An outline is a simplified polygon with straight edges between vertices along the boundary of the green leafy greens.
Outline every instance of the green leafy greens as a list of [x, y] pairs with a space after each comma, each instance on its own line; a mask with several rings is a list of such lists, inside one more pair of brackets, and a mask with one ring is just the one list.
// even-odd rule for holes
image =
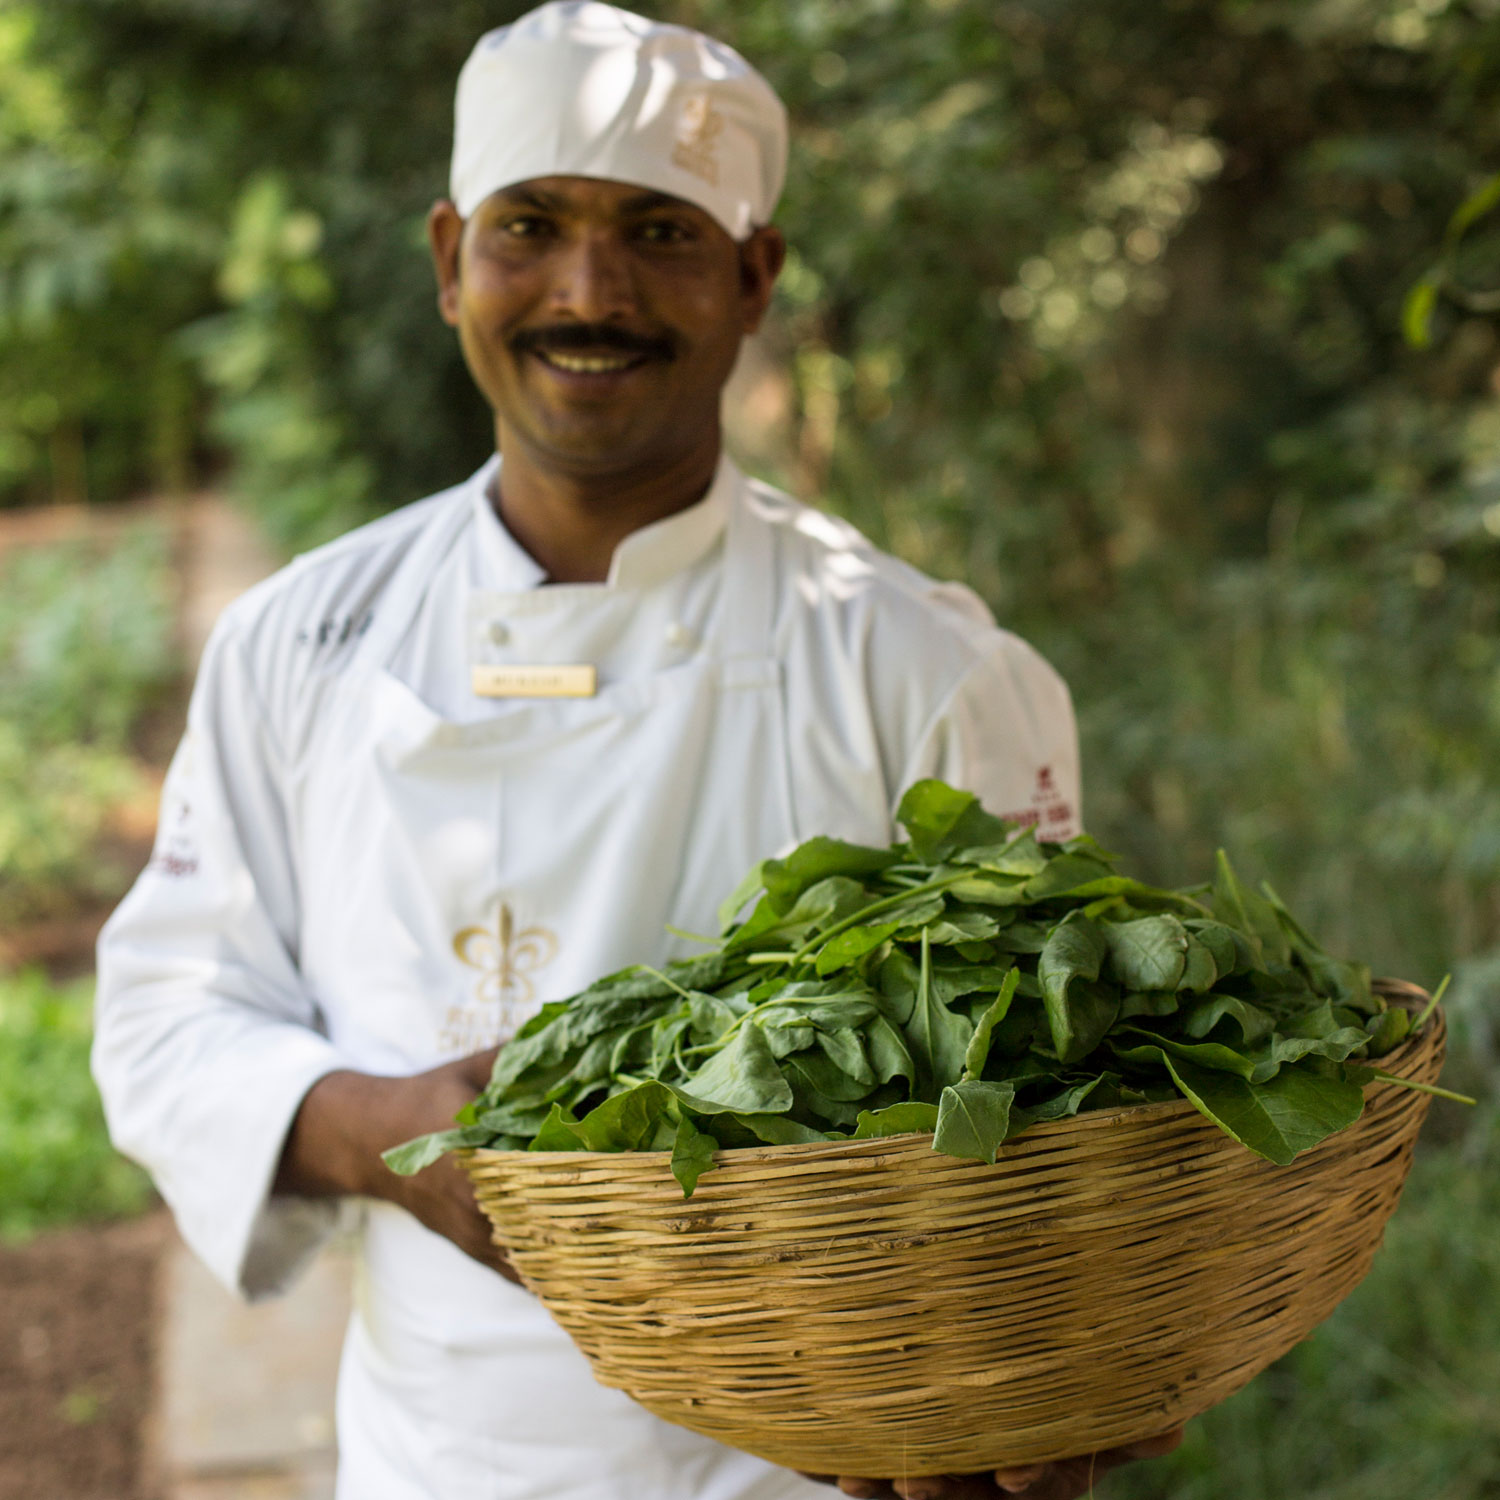
[[1364, 1065], [1406, 1037], [1411, 1018], [1372, 991], [1368, 969], [1325, 954], [1270, 888], [1246, 889], [1221, 851], [1213, 885], [1195, 893], [1156, 889], [1116, 873], [1116, 859], [1085, 835], [1058, 845], [986, 812], [974, 796], [931, 779], [910, 787], [897, 812], [908, 839], [883, 850], [818, 837], [754, 868], [720, 910], [722, 936], [713, 952], [657, 970], [642, 965], [602, 979], [571, 999], [546, 1005], [499, 1054], [489, 1087], [446, 1130], [386, 1153], [393, 1170], [414, 1173], [455, 1147], [568, 1151], [670, 1150], [672, 1172], [689, 1196], [719, 1148], [933, 1132], [936, 1151], [993, 1163], [1002, 1144], [1033, 1124], [1091, 1109], [1184, 1098], [1235, 1140], [1273, 1162], [1285, 1163], [1360, 1116], [1363, 1082], [1391, 1076]]

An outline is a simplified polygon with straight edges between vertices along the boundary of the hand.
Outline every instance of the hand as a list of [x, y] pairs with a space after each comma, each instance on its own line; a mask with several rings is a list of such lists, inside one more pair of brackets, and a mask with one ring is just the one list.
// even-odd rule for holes
[[1023, 1500], [1077, 1500], [1089, 1494], [1095, 1481], [1110, 1469], [1131, 1460], [1161, 1456], [1174, 1450], [1182, 1441], [1183, 1429], [1179, 1427], [1155, 1437], [1050, 1464], [1039, 1464], [972, 1475], [921, 1476], [907, 1480], [895, 1480], [807, 1474], [803, 1477], [834, 1485], [844, 1494], [859, 1500], [983, 1500], [1001, 1500], [1001, 1496], [1019, 1496]]
[[397, 1203], [426, 1226], [511, 1281], [520, 1279], [494, 1242], [490, 1224], [478, 1207], [465, 1172], [448, 1156], [412, 1177], [400, 1177], [385, 1166], [380, 1153], [417, 1136], [451, 1127], [455, 1113], [479, 1094], [488, 1082], [498, 1048], [492, 1048], [409, 1077], [383, 1077], [347, 1071], [327, 1074], [308, 1091], [291, 1126], [273, 1191], [310, 1196], [360, 1195]]

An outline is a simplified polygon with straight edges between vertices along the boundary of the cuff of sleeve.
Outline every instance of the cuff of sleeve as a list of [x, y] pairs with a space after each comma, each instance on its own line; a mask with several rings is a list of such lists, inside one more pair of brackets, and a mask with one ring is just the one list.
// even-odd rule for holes
[[230, 1291], [251, 1301], [273, 1295], [290, 1287], [337, 1226], [339, 1200], [271, 1196], [287, 1133], [304, 1098], [318, 1079], [349, 1065], [325, 1038], [311, 1031], [277, 1027], [273, 1056], [266, 1056], [264, 1067], [243, 1066], [250, 1060], [240, 1053], [240, 1078], [254, 1078], [254, 1101], [225, 1105], [225, 1114], [241, 1117], [230, 1159], [218, 1164], [220, 1188], [205, 1190], [204, 1171], [213, 1172], [213, 1164], [198, 1160], [189, 1191], [179, 1191], [179, 1173], [189, 1162], [173, 1163], [180, 1169], [157, 1178], [186, 1244]]

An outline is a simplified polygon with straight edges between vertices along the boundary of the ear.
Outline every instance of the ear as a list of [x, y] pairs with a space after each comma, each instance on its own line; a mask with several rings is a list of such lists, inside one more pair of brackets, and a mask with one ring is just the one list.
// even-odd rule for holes
[[427, 217], [427, 231], [438, 287], [438, 307], [443, 320], [451, 326], [457, 326], [460, 294], [460, 255], [464, 221], [451, 200], [443, 199], [434, 204]]
[[777, 278], [785, 262], [787, 249], [784, 237], [777, 227], [769, 225], [756, 229], [739, 247], [742, 303], [744, 316], [743, 331], [747, 334], [756, 332], [768, 308]]

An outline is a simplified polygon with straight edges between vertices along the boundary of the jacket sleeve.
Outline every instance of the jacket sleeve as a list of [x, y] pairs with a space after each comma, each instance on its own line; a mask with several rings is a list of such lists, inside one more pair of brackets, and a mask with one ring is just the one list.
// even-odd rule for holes
[[897, 793], [921, 778], [935, 777], [976, 794], [988, 811], [1018, 822], [1035, 824], [1040, 837], [1058, 843], [1082, 832], [1080, 766], [1077, 730], [1070, 695], [1061, 677], [1037, 651], [1009, 632], [994, 631], [991, 645], [959, 680], [920, 736]]
[[93, 1068], [115, 1145], [150, 1171], [188, 1244], [227, 1286], [251, 1298], [279, 1291], [293, 1279], [334, 1225], [337, 1203], [269, 1196], [284, 1140], [300, 1102], [316, 1079], [345, 1064], [322, 1032], [320, 1016], [299, 975], [296, 873], [283, 789], [283, 763], [241, 642], [222, 620], [204, 655], [183, 738], [166, 778], [157, 838], [150, 863], [101, 934]]

